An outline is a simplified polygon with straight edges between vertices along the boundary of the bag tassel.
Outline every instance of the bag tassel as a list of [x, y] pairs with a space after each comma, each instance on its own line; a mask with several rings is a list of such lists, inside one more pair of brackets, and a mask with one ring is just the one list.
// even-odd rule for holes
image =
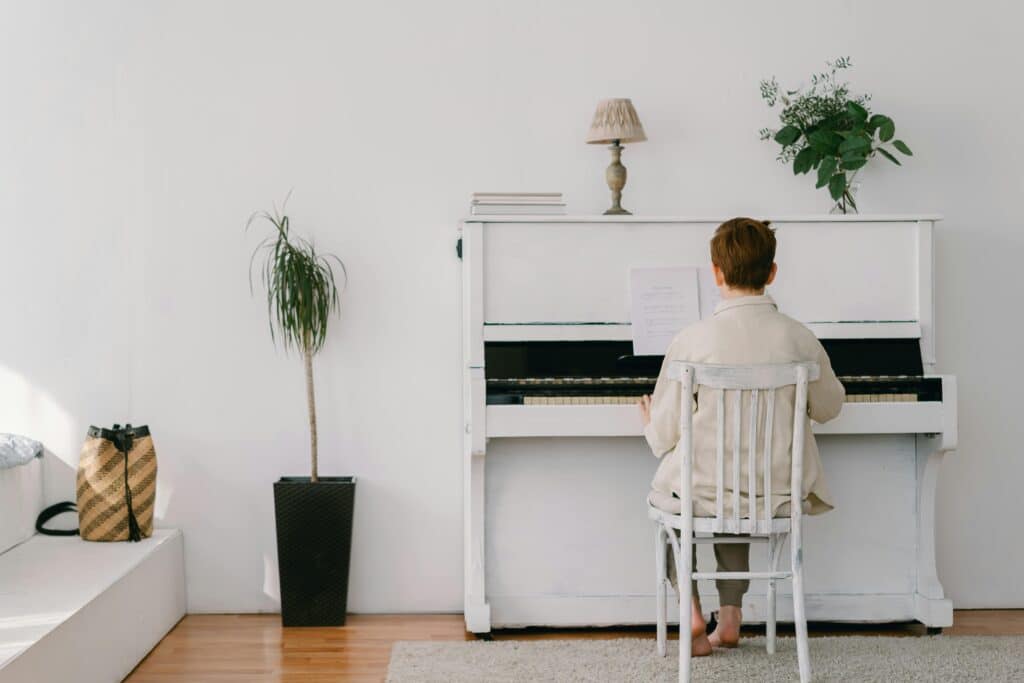
[[133, 509], [132, 496], [131, 490], [129, 486], [128, 465], [128, 458], [132, 443], [132, 436], [130, 432], [131, 425], [126, 425], [126, 430], [122, 435], [119, 446], [123, 449], [124, 457], [124, 470], [125, 498], [127, 507], [128, 521], [128, 540], [132, 542], [139, 542], [142, 538], [141, 530], [137, 518]]
[[127, 490], [126, 497], [126, 501], [128, 509], [128, 522], [129, 540], [136, 543], [142, 539], [141, 531], [135, 514], [132, 508], [132, 498], [130, 490]]

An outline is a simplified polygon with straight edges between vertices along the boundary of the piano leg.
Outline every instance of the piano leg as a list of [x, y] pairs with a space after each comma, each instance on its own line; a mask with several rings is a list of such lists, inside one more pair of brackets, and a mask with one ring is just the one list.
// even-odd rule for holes
[[489, 633], [491, 629], [490, 606], [486, 603], [485, 580], [485, 499], [486, 414], [485, 410], [486, 390], [483, 368], [468, 368], [465, 375], [465, 404], [467, 420], [465, 424], [464, 445], [464, 614], [467, 630], [474, 633]]
[[656, 650], [659, 656], [665, 657], [667, 653], [667, 586], [668, 582], [667, 573], [667, 539], [665, 529], [659, 521], [656, 527], [655, 561], [656, 565]]
[[485, 457], [483, 453], [473, 453], [467, 457], [465, 471], [465, 582], [464, 613], [467, 630], [477, 634], [491, 632], [490, 608], [485, 599], [484, 528], [484, 461]]
[[914, 602], [915, 618], [929, 628], [930, 633], [933, 629], [951, 626], [953, 616], [952, 601], [945, 597], [943, 588], [937, 576], [935, 553], [935, 503], [938, 472], [943, 458], [949, 449], [942, 437], [918, 435], [916, 446], [917, 480], [917, 586]]

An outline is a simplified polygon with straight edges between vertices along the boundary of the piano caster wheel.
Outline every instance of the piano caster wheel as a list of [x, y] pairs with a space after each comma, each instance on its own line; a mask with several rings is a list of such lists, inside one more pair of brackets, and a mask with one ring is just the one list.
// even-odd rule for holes
[[944, 630], [940, 627], [926, 627], [926, 634], [931, 636], [936, 635], [941, 635]]
[[491, 632], [486, 632], [484, 633], [474, 633], [474, 634], [478, 640], [485, 641], [489, 642], [494, 640], [493, 636]]

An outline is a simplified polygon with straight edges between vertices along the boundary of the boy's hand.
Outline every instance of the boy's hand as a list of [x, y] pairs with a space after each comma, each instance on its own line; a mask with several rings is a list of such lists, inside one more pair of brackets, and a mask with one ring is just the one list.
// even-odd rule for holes
[[638, 404], [640, 410], [642, 421], [645, 428], [651, 421], [651, 399], [650, 395], [644, 395], [640, 397]]

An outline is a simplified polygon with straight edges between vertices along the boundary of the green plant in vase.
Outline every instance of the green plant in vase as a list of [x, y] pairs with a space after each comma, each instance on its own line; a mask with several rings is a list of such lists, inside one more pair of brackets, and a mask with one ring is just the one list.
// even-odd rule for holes
[[840, 213], [857, 213], [857, 207], [853, 190], [856, 174], [878, 153], [896, 165], [901, 165], [896, 153], [909, 156], [913, 153], [904, 141], [895, 138], [895, 125], [890, 117], [870, 111], [871, 95], [850, 93], [849, 84], [838, 79], [838, 73], [852, 67], [850, 57], [842, 57], [827, 63], [828, 70], [812, 76], [810, 86], [782, 91], [775, 77], [760, 82], [761, 96], [771, 108], [781, 105], [779, 116], [781, 127], [777, 129], [765, 128], [760, 131], [761, 140], [773, 140], [781, 146], [778, 156], [780, 163], [791, 164], [795, 175], [817, 172], [816, 188], [827, 188], [836, 205], [833, 211]]

